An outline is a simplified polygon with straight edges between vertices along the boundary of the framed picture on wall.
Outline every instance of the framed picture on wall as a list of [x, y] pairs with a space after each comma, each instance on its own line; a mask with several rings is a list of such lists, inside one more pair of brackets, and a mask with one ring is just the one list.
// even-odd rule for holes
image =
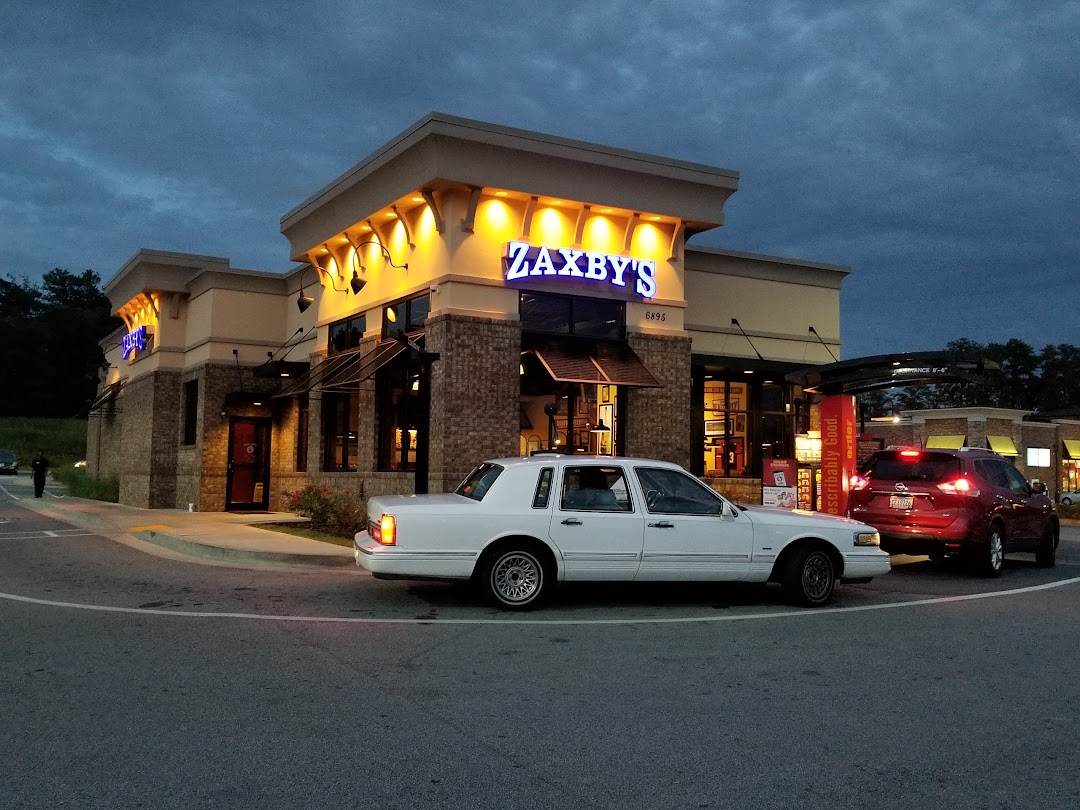
[[601, 385], [600, 388], [600, 401], [603, 405], [611, 402], [611, 385]]
[[728, 406], [729, 410], [735, 411], [740, 410], [741, 406], [741, 399], [739, 396], [729, 395]]
[[721, 419], [716, 420], [705, 420], [705, 436], [720, 436], [725, 435], [725, 420]]
[[746, 429], [745, 416], [744, 414], [737, 414], [734, 418], [734, 433], [744, 433]]

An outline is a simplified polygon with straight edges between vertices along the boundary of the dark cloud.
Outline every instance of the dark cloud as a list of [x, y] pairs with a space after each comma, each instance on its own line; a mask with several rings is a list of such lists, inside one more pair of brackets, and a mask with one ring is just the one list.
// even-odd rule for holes
[[737, 169], [742, 187], [728, 204], [726, 227], [698, 238], [707, 244], [851, 266], [843, 293], [844, 356], [940, 346], [953, 338], [1079, 343], [1080, 106], [1075, 45], [1080, 39], [1080, 2], [905, 3], [817, 2], [453, 3], [402, 3], [28, 3], [9, 12], [0, 40], [0, 210], [5, 226], [0, 272], [36, 276], [54, 266], [96, 269], [107, 278], [140, 246], [230, 256], [235, 266], [280, 269], [288, 266], [287, 245], [278, 232], [279, 216], [408, 125], [433, 110]]

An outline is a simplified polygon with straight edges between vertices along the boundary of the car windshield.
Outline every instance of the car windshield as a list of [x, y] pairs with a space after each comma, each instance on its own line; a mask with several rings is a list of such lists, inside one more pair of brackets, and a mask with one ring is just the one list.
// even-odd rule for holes
[[503, 470], [501, 466], [484, 462], [466, 477], [455, 491], [454, 493], [477, 501], [481, 501], [494, 482]]
[[961, 475], [961, 467], [959, 459], [948, 454], [929, 452], [920, 452], [916, 455], [903, 455], [901, 451], [886, 451], [875, 454], [870, 460], [863, 473], [867, 479], [895, 481], [939, 483], [957, 478]]
[[14, 461], [16, 457], [13, 451], [6, 450], [0, 450], [0, 461], [9, 462]]

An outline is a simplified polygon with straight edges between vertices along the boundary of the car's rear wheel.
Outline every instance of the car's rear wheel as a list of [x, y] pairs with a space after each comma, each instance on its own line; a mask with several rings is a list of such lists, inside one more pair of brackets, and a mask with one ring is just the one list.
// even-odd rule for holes
[[783, 581], [783, 588], [789, 599], [798, 604], [809, 607], [823, 606], [831, 597], [835, 588], [836, 576], [835, 565], [830, 555], [822, 546], [814, 544], [805, 546], [798, 550], [789, 562]]
[[1056, 555], [1057, 539], [1053, 524], [1048, 524], [1044, 530], [1041, 540], [1036, 552], [1036, 561], [1039, 566], [1049, 568], [1056, 566]]
[[485, 596], [492, 604], [507, 610], [524, 610], [536, 607], [544, 596], [548, 586], [549, 572], [538, 550], [529, 545], [513, 543], [505, 545], [488, 555], [481, 570], [478, 582]]
[[1060, 502], [1064, 505], [1072, 505], [1072, 499], [1069, 497], [1063, 497]]
[[989, 530], [985, 542], [981, 548], [977, 563], [978, 571], [984, 576], [992, 578], [1002, 576], [1004, 560], [1004, 534], [1000, 524], [994, 523]]

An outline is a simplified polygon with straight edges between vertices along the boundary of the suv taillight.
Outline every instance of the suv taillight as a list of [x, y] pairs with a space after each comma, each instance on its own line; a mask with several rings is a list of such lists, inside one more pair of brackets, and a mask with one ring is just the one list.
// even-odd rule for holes
[[979, 490], [966, 478], [960, 478], [952, 481], [941, 483], [937, 485], [940, 490], [948, 494], [966, 495], [972, 497], [978, 497], [980, 494]]
[[378, 522], [372, 520], [369, 525], [369, 534], [375, 541], [385, 546], [391, 546], [396, 544], [396, 520], [394, 516], [384, 514]]

